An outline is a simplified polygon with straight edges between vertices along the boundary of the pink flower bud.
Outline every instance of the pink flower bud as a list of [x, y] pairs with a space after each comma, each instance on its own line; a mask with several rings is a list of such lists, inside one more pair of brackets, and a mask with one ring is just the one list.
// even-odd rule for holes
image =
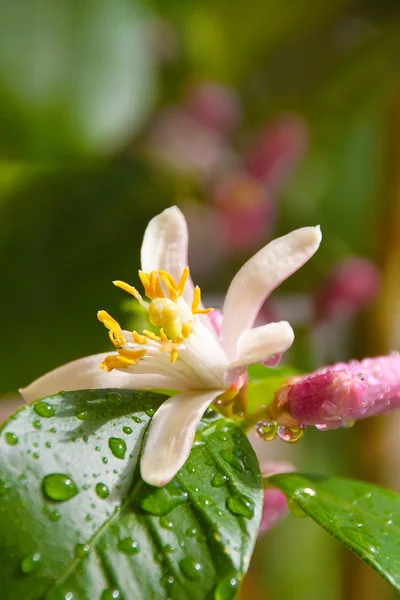
[[335, 428], [353, 421], [400, 408], [400, 354], [394, 353], [387, 356], [366, 359], [359, 361], [354, 360], [347, 363], [338, 363], [334, 366], [321, 369], [312, 374], [294, 378], [276, 392], [272, 408], [272, 413], [278, 422], [288, 426], [303, 425], [315, 425], [321, 429]]
[[266, 237], [275, 217], [275, 207], [264, 184], [249, 175], [240, 172], [231, 175], [220, 181], [216, 186], [213, 193], [213, 201], [221, 216], [221, 226], [225, 234], [227, 246], [232, 250], [244, 250], [256, 246]]
[[309, 133], [306, 124], [299, 118], [295, 116], [286, 116], [279, 119], [261, 131], [247, 157], [246, 162], [248, 172], [255, 177], [263, 181], [272, 189], [277, 189], [290, 175], [306, 151], [308, 144]]
[[316, 318], [325, 320], [337, 318], [343, 316], [350, 316], [368, 306], [376, 297], [379, 292], [381, 285], [381, 275], [379, 269], [373, 262], [368, 259], [362, 258], [347, 258], [334, 270], [317, 296], [316, 303]]
[[[271, 529], [288, 514], [289, 510], [285, 494], [281, 490], [273, 488], [268, 488], [264, 490], [264, 501], [259, 533], [259, 538]], [[278, 473], [293, 472], [295, 469], [291, 464], [287, 463], [272, 462], [260, 466], [263, 477], [268, 477]]]
[[208, 127], [221, 133], [230, 133], [238, 127], [240, 120], [241, 110], [239, 100], [234, 90], [214, 82], [205, 82], [194, 86], [190, 89], [187, 98], [186, 105], [191, 113], [199, 122]]

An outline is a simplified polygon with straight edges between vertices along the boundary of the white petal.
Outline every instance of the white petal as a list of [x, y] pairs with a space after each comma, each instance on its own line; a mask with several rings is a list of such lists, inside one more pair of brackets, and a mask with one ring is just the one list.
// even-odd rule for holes
[[237, 346], [237, 357], [229, 366], [225, 374], [225, 378], [228, 383], [233, 383], [240, 376], [244, 373], [249, 365], [257, 363], [263, 363], [275, 355], [285, 352], [292, 344], [294, 340], [294, 333], [289, 323], [285, 321], [276, 323], [272, 323], [245, 331], [239, 339]]
[[103, 353], [76, 360], [49, 372], [36, 380], [28, 386], [19, 390], [25, 400], [30, 401], [63, 391], [69, 391], [83, 389], [121, 388], [132, 389], [175, 389], [172, 385], [173, 381], [158, 375], [132, 375], [116, 370], [108, 372], [100, 368], [100, 363], [111, 353]]
[[[144, 272], [161, 269], [169, 272], [178, 282], [182, 274], [184, 269], [188, 264], [188, 233], [186, 221], [182, 213], [178, 207], [174, 206], [165, 210], [150, 221], [145, 232], [141, 250], [141, 267]], [[193, 299], [193, 285], [190, 278], [186, 285], [184, 296], [185, 299], [190, 305]]]
[[162, 404], [154, 416], [147, 436], [141, 461], [141, 475], [144, 481], [151, 485], [160, 487], [168, 483], [176, 474], [186, 461], [191, 450], [196, 429], [204, 412], [212, 402], [223, 390], [214, 390], [205, 392], [185, 392], [172, 397]]
[[236, 355], [236, 344], [241, 334], [252, 326], [259, 311], [265, 300], [277, 286], [305, 263], [318, 249], [321, 239], [320, 227], [306, 227], [294, 231], [285, 236], [272, 241], [255, 255], [242, 267], [234, 278], [229, 288], [224, 305], [221, 338], [224, 347], [229, 357], [234, 359]]

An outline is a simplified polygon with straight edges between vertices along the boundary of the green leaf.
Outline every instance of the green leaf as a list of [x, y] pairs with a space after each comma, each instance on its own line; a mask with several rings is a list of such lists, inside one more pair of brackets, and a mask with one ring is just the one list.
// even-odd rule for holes
[[350, 479], [293, 473], [276, 475], [268, 479], [269, 483], [281, 489], [286, 495], [290, 503], [300, 508], [327, 531], [350, 549], [388, 581], [396, 590], [400, 591], [400, 495], [392, 490], [368, 483]]
[[113, 598], [113, 590], [119, 590], [119, 599], [130, 600], [134, 598], [203, 600], [214, 594], [222, 600], [235, 597], [240, 580], [247, 569], [259, 528], [263, 497], [261, 478], [256, 457], [244, 433], [233, 424], [210, 410], [199, 426], [194, 446], [188, 461], [173, 481], [161, 490], [144, 484], [139, 475], [139, 458], [144, 435], [152, 414], [165, 399], [162, 395], [126, 390], [91, 390], [59, 394], [25, 406], [3, 426], [0, 439], [0, 529], [2, 533], [0, 543], [0, 597], [9, 600], [57, 600], [71, 597], [75, 600], [105, 600]]
[[249, 414], [256, 412], [263, 406], [270, 404], [273, 400], [275, 391], [285, 383], [288, 378], [300, 374], [300, 372], [291, 366], [267, 367], [260, 364], [249, 366], [249, 381], [247, 387], [247, 400], [248, 404], [247, 409]]

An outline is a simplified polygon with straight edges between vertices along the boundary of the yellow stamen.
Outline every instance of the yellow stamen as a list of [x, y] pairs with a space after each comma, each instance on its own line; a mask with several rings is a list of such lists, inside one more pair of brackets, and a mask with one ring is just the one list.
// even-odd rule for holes
[[133, 331], [132, 334], [134, 341], [138, 344], [147, 344], [148, 342], [148, 338], [144, 335], [142, 335], [135, 331]]
[[143, 299], [141, 295], [136, 288], [122, 281], [118, 280], [112, 282], [117, 287], [121, 288], [122, 289], [133, 296], [139, 301], [143, 301]]
[[[167, 273], [160, 271], [159, 270], [160, 276], [160, 277], [166, 286], [169, 292], [171, 300], [176, 301], [177, 299], [177, 295], [176, 290], [174, 284], [176, 285], [172, 277]], [[173, 282], [171, 280], [172, 278]]]
[[189, 267], [185, 267], [184, 269], [180, 280], [176, 287], [176, 294], [179, 298], [184, 292], [185, 288], [189, 275]]
[[144, 271], [139, 270], [138, 274], [144, 288], [146, 296], [151, 299], [150, 283], [150, 279], [149, 274], [142, 272]]
[[178, 349], [174, 348], [171, 351], [171, 364], [174, 364], [177, 360], [179, 357], [179, 353]]
[[189, 322], [183, 324], [182, 327], [182, 334], [183, 338], [188, 338], [191, 333], [192, 333], [193, 329], [193, 324], [190, 320]]
[[149, 330], [144, 330], [143, 333], [150, 339], [154, 341], [161, 341], [161, 338], [154, 333]]
[[201, 300], [201, 291], [200, 289], [197, 285], [194, 290], [194, 296], [192, 306], [192, 313], [195, 314], [207, 314], [215, 309], [211, 308], [200, 308]]
[[126, 343], [126, 339], [123, 335], [122, 330], [118, 322], [114, 319], [105, 311], [101, 309], [97, 314], [99, 320], [109, 331], [109, 335], [110, 339], [114, 345], [118, 348]]
[[135, 350], [120, 349], [118, 352], [120, 356], [129, 360], [136, 361], [132, 364], [134, 364], [141, 358], [146, 355], [146, 350]]
[[150, 273], [150, 295], [148, 294], [149, 298], [153, 299], [158, 298], [164, 298], [165, 294], [161, 287], [161, 285], [158, 276], [158, 272], [154, 270]]
[[168, 338], [163, 328], [160, 328], [160, 337], [163, 342], [167, 342], [168, 340]]
[[107, 356], [99, 367], [109, 372], [115, 369], [126, 369], [137, 363], [136, 359], [131, 359], [121, 356], [111, 355]]

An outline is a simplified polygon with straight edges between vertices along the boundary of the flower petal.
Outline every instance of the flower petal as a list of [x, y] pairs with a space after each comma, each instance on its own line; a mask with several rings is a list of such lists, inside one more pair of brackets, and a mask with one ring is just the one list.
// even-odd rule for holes
[[212, 402], [223, 390], [213, 390], [205, 392], [184, 392], [172, 397], [162, 404], [154, 416], [147, 436], [141, 461], [141, 475], [144, 481], [151, 485], [161, 487], [168, 483], [176, 474], [186, 461], [191, 450], [196, 429], [204, 412]]
[[69, 391], [83, 389], [121, 388], [134, 389], [175, 389], [170, 379], [157, 375], [134, 375], [115, 370], [107, 372], [100, 368], [100, 364], [110, 353], [101, 353], [76, 360], [49, 372], [36, 380], [28, 386], [19, 390], [25, 400], [30, 401], [63, 391]]
[[285, 236], [272, 241], [248, 261], [239, 271], [234, 278], [229, 288], [224, 305], [221, 339], [228, 356], [235, 358], [237, 341], [242, 333], [251, 327], [264, 301], [276, 287], [311, 258], [318, 248], [321, 240], [320, 227], [306, 227], [294, 231]]
[[[188, 264], [188, 231], [186, 221], [183, 214], [178, 207], [174, 206], [165, 210], [150, 221], [145, 232], [141, 250], [141, 267], [144, 272], [161, 269], [166, 271], [172, 275], [176, 281], [180, 280], [184, 269]], [[186, 285], [183, 297], [190, 305], [193, 298], [193, 282], [189, 279]]]
[[240, 337], [237, 346], [237, 359], [230, 364], [225, 374], [225, 379], [228, 383], [232, 383], [245, 372], [247, 368], [250, 364], [263, 363], [275, 356], [280, 354], [287, 350], [292, 344], [294, 339], [294, 333], [289, 323], [285, 321], [276, 323], [272, 323], [245, 331]]

